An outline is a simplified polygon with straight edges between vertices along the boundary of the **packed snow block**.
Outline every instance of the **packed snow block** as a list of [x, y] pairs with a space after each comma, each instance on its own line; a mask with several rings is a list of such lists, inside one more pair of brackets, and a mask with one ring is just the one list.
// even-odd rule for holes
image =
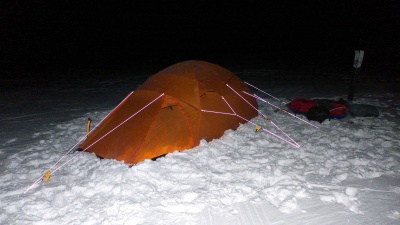
[[352, 116], [353, 115], [355, 117], [378, 117], [379, 115], [379, 110], [374, 106], [366, 104], [353, 104], [349, 106], [348, 107], [348, 108]]

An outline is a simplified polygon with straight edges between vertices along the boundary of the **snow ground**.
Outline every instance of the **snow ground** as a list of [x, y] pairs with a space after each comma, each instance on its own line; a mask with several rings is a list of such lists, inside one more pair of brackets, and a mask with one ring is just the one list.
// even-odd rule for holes
[[[230, 130], [221, 138], [208, 143], [204, 141], [199, 146], [187, 151], [173, 153], [154, 161], [145, 161], [131, 168], [120, 162], [112, 160], [100, 160], [94, 155], [85, 152], [53, 174], [49, 182], [43, 182], [27, 191], [30, 186], [85, 134], [86, 118], [91, 117], [94, 123], [98, 122], [132, 90], [136, 88], [149, 74], [133, 77], [125, 76], [88, 82], [84, 81], [44, 87], [21, 87], [17, 89], [6, 89], [2, 91], [0, 118], [0, 182], [0, 224], [201, 224], [205, 225], [234, 224], [240, 225], [257, 224], [400, 224], [400, 137], [399, 133], [400, 95], [392, 90], [396, 84], [381, 83], [365, 78], [362, 86], [358, 87], [354, 102], [370, 104], [379, 108], [381, 115], [377, 118], [353, 118], [349, 116], [342, 120], [325, 121], [316, 129], [283, 113], [275, 112], [270, 106], [260, 103], [262, 112], [268, 116], [301, 145], [299, 150], [265, 133], [255, 133], [253, 125], [245, 124], [235, 131]], [[313, 79], [305, 79], [307, 71], [299, 77], [295, 72], [264, 70], [240, 70], [236, 73], [244, 80], [257, 86], [283, 100], [299, 97], [337, 99], [347, 95], [348, 78], [343, 74], [332, 76], [309, 74]], [[258, 117], [252, 120], [270, 129], [267, 123]], [[77, 152], [64, 157], [61, 164], [70, 160]]]

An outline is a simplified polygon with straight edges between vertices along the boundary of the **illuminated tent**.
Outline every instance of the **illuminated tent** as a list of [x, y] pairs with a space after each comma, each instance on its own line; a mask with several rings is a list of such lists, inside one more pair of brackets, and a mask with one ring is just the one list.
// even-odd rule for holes
[[236, 129], [239, 125], [257, 116], [257, 104], [254, 98], [244, 94], [243, 91], [250, 92], [246, 84], [230, 71], [212, 63], [200, 61], [184, 61], [171, 66], [151, 76], [144, 83], [124, 100], [90, 133], [85, 141], [79, 146], [83, 150], [94, 153], [100, 157], [119, 160], [132, 165], [147, 159], [154, 158], [178, 150], [190, 149], [198, 145], [202, 139], [209, 141], [221, 137], [227, 129]]

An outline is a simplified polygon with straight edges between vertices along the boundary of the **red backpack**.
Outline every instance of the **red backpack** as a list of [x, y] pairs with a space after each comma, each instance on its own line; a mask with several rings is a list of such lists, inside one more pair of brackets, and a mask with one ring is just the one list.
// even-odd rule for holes
[[333, 107], [334, 108], [329, 111], [329, 118], [332, 118], [341, 119], [345, 117], [349, 111], [346, 106], [345, 104], [341, 104], [333, 102], [332, 103]]
[[315, 101], [303, 98], [296, 98], [291, 101], [288, 106], [290, 110], [291, 110], [295, 113], [297, 113], [304, 114], [308, 112], [310, 108], [316, 105]]

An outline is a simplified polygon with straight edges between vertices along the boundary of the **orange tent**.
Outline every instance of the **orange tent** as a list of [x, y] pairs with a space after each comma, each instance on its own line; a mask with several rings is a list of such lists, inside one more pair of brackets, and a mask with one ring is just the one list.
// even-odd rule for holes
[[255, 99], [242, 93], [242, 91], [250, 92], [247, 86], [233, 73], [217, 65], [201, 61], [184, 61], [171, 66], [151, 76], [136, 90], [117, 106], [87, 138], [79, 147], [83, 150], [94, 153], [101, 157], [120, 160], [132, 165], [147, 159], [154, 158], [178, 150], [189, 149], [198, 145], [201, 139], [209, 141], [222, 136], [227, 129], [234, 129], [247, 121], [235, 115], [235, 113], [248, 120], [254, 118], [258, 113], [254, 108], [258, 107]]

